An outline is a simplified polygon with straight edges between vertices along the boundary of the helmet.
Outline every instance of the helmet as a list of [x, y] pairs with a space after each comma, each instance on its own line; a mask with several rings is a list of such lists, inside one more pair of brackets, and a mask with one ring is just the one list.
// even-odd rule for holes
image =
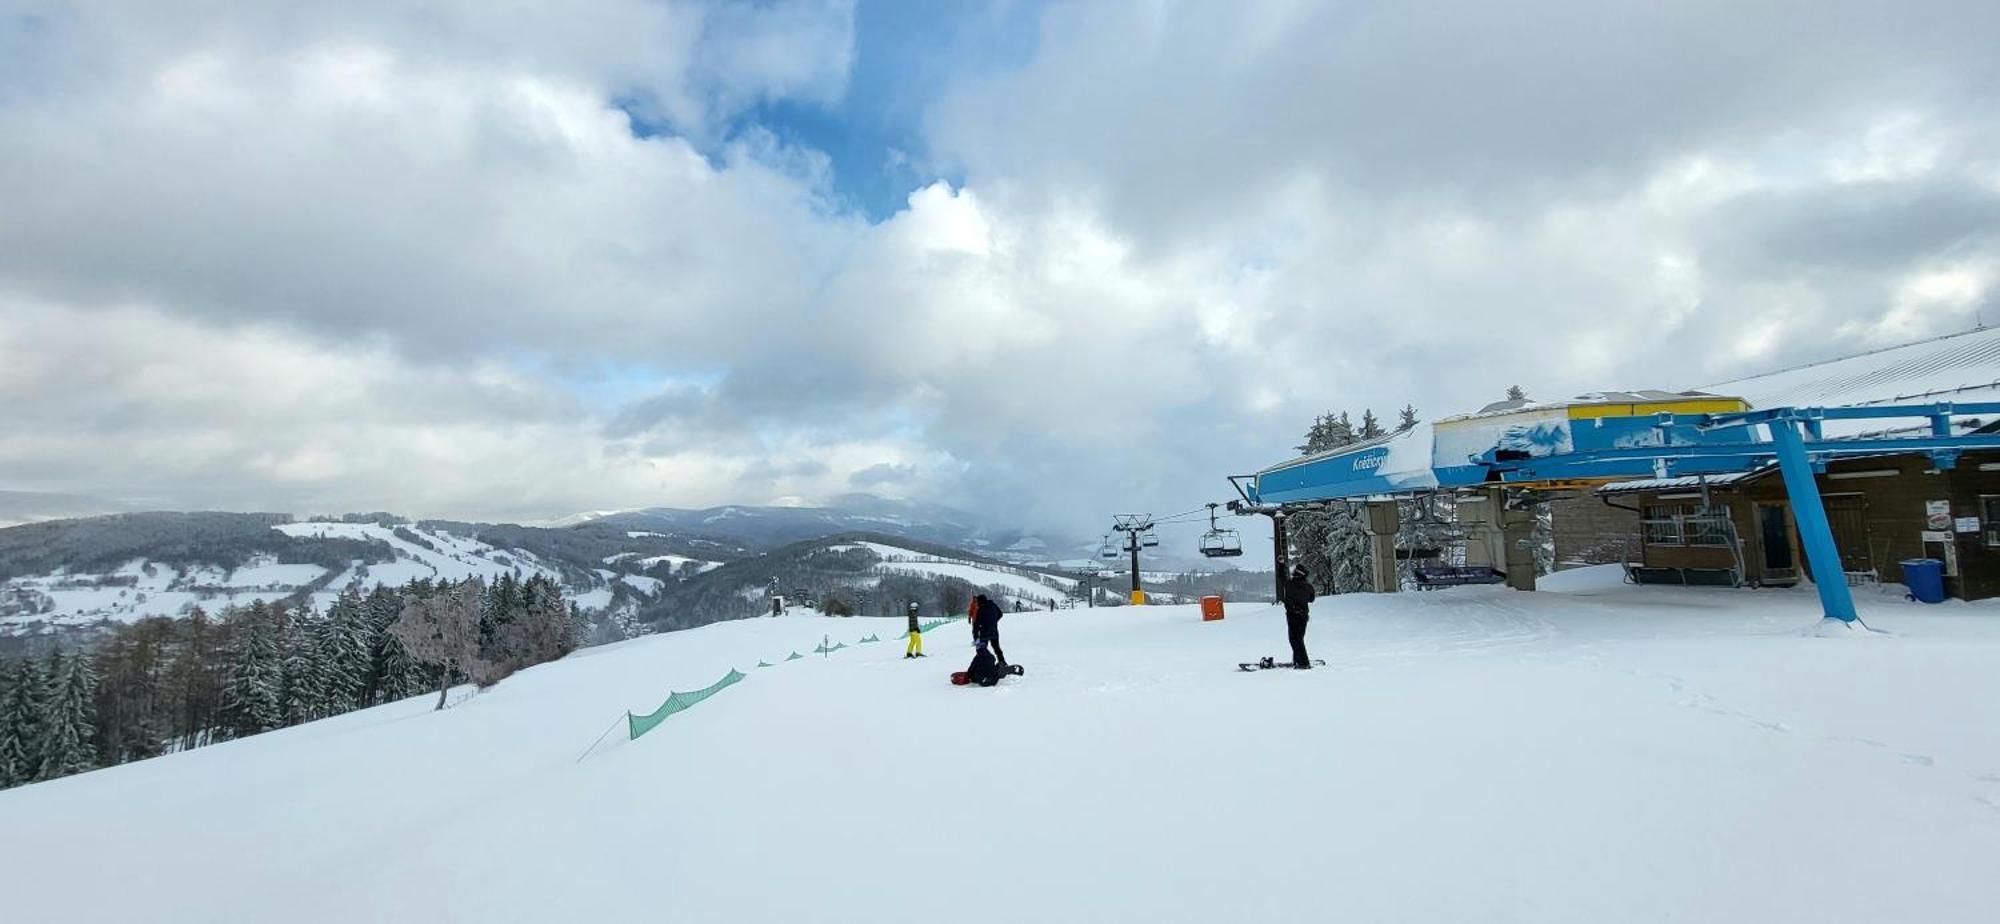
[[919, 603], [913, 601], [909, 603], [907, 609], [911, 611], [916, 611], [920, 609]]

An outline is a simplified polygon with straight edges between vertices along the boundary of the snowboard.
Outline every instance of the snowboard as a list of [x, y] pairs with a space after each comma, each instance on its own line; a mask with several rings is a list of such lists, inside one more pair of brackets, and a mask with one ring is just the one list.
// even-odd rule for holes
[[[1239, 662], [1239, 670], [1246, 672], [1269, 669], [1282, 668], [1294, 668], [1294, 664], [1287, 660], [1280, 660], [1270, 657], [1265, 657], [1257, 662]], [[1312, 667], [1324, 667], [1327, 662], [1323, 659], [1311, 659]]]
[[[953, 685], [970, 685], [972, 682], [967, 671], [956, 671], [951, 674], [950, 681]], [[1025, 672], [1024, 668], [1018, 664], [1010, 664], [1006, 667], [1005, 676], [1023, 676]]]

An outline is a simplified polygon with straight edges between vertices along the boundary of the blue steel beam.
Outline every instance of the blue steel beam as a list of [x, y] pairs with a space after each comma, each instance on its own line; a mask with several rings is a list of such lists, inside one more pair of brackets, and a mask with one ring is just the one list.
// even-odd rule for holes
[[1857, 616], [1814, 474], [1807, 457], [1806, 444], [1799, 434], [1796, 420], [1774, 419], [1766, 424], [1773, 442], [1795, 522], [1805, 548], [1812, 578], [1826, 617], [1852, 623]]

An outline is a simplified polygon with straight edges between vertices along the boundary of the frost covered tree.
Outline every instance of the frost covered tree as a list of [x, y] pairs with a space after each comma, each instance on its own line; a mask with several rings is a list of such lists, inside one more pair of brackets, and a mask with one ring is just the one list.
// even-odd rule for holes
[[38, 726], [41, 748], [37, 779], [49, 780], [93, 769], [97, 764], [93, 743], [92, 705], [95, 697], [96, 677], [87, 654], [66, 655], [58, 648], [51, 651], [48, 662], [49, 694], [44, 703]]
[[327, 701], [324, 677], [324, 657], [319, 646], [320, 632], [316, 620], [308, 613], [299, 613], [286, 620], [281, 631], [280, 685], [279, 702], [283, 725], [294, 725], [314, 720], [327, 714]]
[[443, 709], [453, 677], [471, 675], [480, 668], [480, 618], [485, 588], [477, 577], [460, 583], [444, 585], [428, 594], [405, 600], [401, 614], [388, 630], [416, 661], [436, 667], [439, 697], [436, 708]]
[[277, 629], [269, 612], [261, 602], [232, 619], [232, 640], [224, 655], [221, 715], [223, 729], [232, 737], [245, 737], [280, 727], [283, 720], [281, 697], [282, 668]]
[[44, 685], [40, 667], [34, 660], [23, 658], [14, 662], [9, 670], [0, 673], [0, 789], [23, 784], [37, 779], [41, 758], [39, 723]]
[[[1359, 509], [1341, 502], [1320, 507], [1301, 509], [1286, 516], [1287, 536], [1293, 562], [1304, 567], [1318, 593], [1336, 593], [1367, 589], [1371, 557], [1365, 518]], [[1299, 450], [1306, 455], [1351, 445], [1361, 439], [1347, 412], [1323, 414], [1316, 418]], [[1379, 436], [1379, 424], [1373, 424], [1372, 412], [1364, 415], [1364, 427], [1374, 426]]]
[[317, 624], [324, 698], [330, 713], [344, 712], [364, 705], [362, 694], [370, 662], [364, 614], [359, 595], [351, 590], [342, 593], [331, 605], [325, 618]]
[[362, 603], [364, 640], [368, 649], [370, 665], [363, 679], [362, 704], [369, 705], [403, 699], [419, 691], [423, 684], [417, 664], [402, 644], [388, 629], [400, 617], [405, 598], [412, 590], [400, 591], [378, 585]]

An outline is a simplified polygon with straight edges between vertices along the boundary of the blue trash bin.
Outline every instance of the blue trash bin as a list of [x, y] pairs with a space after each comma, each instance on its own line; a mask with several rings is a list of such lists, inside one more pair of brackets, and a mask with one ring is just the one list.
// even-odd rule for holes
[[1901, 561], [1905, 586], [1909, 589], [1908, 598], [1926, 603], [1942, 603], [1945, 599], [1943, 576], [1943, 561], [1925, 558]]

